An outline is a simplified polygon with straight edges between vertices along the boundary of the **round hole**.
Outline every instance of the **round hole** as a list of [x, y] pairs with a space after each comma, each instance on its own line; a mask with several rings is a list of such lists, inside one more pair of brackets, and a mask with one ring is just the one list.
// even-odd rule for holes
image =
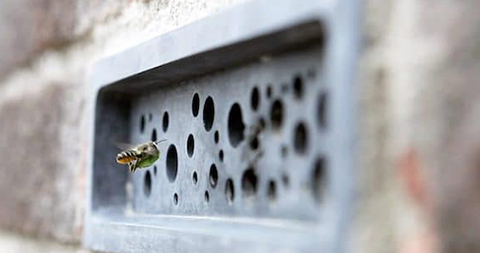
[[207, 204], [209, 201], [209, 195], [208, 191], [205, 191], [204, 195], [204, 199]]
[[140, 132], [143, 133], [145, 128], [145, 117], [143, 114], [140, 119]]
[[173, 201], [175, 205], [178, 205], [179, 198], [177, 193], [174, 193], [173, 197]]
[[169, 116], [168, 112], [164, 112], [162, 123], [163, 130], [165, 133], [168, 129], [169, 123]]
[[318, 99], [317, 106], [317, 122], [320, 128], [325, 128], [326, 124], [326, 116], [327, 98], [327, 94], [325, 93], [321, 93]]
[[220, 150], [219, 153], [219, 158], [222, 163], [224, 159], [224, 154], [223, 150]]
[[157, 166], [154, 166], [154, 170], [152, 171], [154, 171], [154, 175], [158, 174], [157, 173]]
[[243, 194], [243, 197], [247, 199], [251, 199], [255, 196], [257, 189], [257, 176], [253, 168], [249, 168], [243, 173], [242, 178], [242, 182], [241, 186]]
[[300, 75], [298, 75], [294, 77], [293, 84], [293, 89], [295, 97], [299, 99], [303, 96], [304, 89], [303, 85], [303, 81]]
[[275, 181], [271, 180], [270, 180], [268, 184], [268, 190], [267, 194], [268, 198], [271, 203], [276, 201], [277, 197], [277, 189]]
[[170, 145], [167, 151], [166, 162], [166, 168], [167, 178], [168, 178], [170, 182], [174, 182], [176, 178], [178, 169], [178, 157], [176, 148], [174, 145]]
[[244, 137], [244, 133], [245, 125], [244, 125], [242, 113], [240, 105], [238, 103], [234, 103], [230, 109], [228, 119], [228, 135], [230, 143], [233, 147], [236, 147], [243, 141]]
[[219, 133], [217, 130], [214, 134], [214, 141], [217, 145], [219, 141]]
[[191, 133], [188, 137], [187, 142], [187, 153], [189, 157], [192, 157], [194, 153], [194, 138], [192, 134]]
[[203, 118], [204, 126], [206, 131], [210, 131], [213, 125], [215, 112], [214, 103], [213, 99], [209, 96], [206, 100], [204, 105], [203, 114]]
[[232, 204], [234, 200], [234, 189], [233, 180], [229, 178], [226, 182], [225, 189], [225, 193], [228, 204]]
[[214, 188], [216, 187], [218, 180], [218, 172], [215, 164], [212, 164], [210, 168], [209, 177], [210, 185]]
[[157, 141], [157, 134], [156, 129], [153, 129], [151, 137], [151, 141], [155, 141], [153, 142]]
[[267, 98], [271, 98], [273, 93], [273, 89], [271, 85], [270, 85], [268, 86], [267, 87], [266, 93], [267, 97]]
[[195, 93], [192, 99], [192, 112], [194, 117], [197, 117], [199, 112], [200, 100], [198, 93]]
[[144, 178], [144, 186], [143, 188], [145, 196], [149, 196], [151, 192], [152, 182], [150, 171], [146, 171]]
[[260, 92], [258, 88], [259, 87], [254, 87], [252, 91], [251, 98], [251, 107], [253, 111], [257, 111], [258, 108], [260, 103]]
[[323, 201], [326, 187], [325, 172], [326, 163], [324, 158], [322, 157], [321, 157], [316, 160], [314, 167], [313, 175], [312, 177], [313, 181], [312, 183], [313, 189], [313, 194], [315, 198], [318, 202], [322, 202]]
[[250, 142], [250, 146], [252, 150], [257, 150], [259, 146], [259, 140], [257, 136], [255, 136]]
[[270, 112], [270, 119], [272, 123], [272, 128], [276, 130], [277, 130], [282, 126], [284, 115], [283, 109], [283, 105], [281, 101], [279, 100], [275, 100], [272, 105]]
[[300, 123], [299, 122], [295, 128], [294, 141], [294, 145], [295, 151], [299, 154], [305, 154], [308, 144], [308, 139], [307, 135], [308, 135], [307, 129], [304, 123]]
[[198, 176], [196, 171], [194, 171], [192, 176], [192, 180], [195, 185], [197, 184], [198, 180]]

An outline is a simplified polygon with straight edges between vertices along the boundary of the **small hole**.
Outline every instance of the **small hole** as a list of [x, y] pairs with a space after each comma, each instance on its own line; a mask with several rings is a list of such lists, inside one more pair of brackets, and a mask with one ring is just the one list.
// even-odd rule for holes
[[284, 145], [283, 145], [281, 149], [281, 153], [282, 157], [286, 157], [288, 154], [288, 147]]
[[148, 117], [149, 121], [152, 121], [153, 117], [152, 113], [149, 113]]
[[168, 112], [165, 112], [163, 116], [163, 120], [162, 125], [164, 133], [165, 132], [167, 132], [169, 124], [169, 116]]
[[250, 142], [250, 146], [252, 150], [257, 150], [259, 146], [259, 140], [257, 136], [255, 136]]
[[174, 204], [177, 205], [178, 205], [179, 198], [177, 193], [174, 193], [173, 200]]
[[140, 119], [140, 132], [143, 133], [145, 128], [145, 117], [143, 114]]
[[209, 201], [209, 195], [208, 191], [205, 191], [204, 195], [204, 199], [207, 204]]
[[295, 97], [299, 99], [303, 96], [304, 89], [303, 85], [303, 81], [300, 75], [298, 75], [294, 77], [293, 84], [293, 88]]
[[178, 169], [178, 160], [177, 151], [174, 145], [170, 145], [167, 151], [166, 162], [166, 168], [167, 176], [170, 182], [174, 182], [176, 178]]
[[197, 117], [199, 112], [200, 100], [198, 93], [195, 93], [192, 100], [192, 112], [194, 117]]
[[260, 93], [258, 87], [254, 87], [253, 91], [252, 89], [251, 100], [251, 106], [253, 111], [257, 111], [258, 108], [260, 103]]
[[204, 126], [206, 131], [210, 131], [213, 125], [215, 112], [214, 103], [213, 99], [209, 96], [206, 100], [204, 105], [203, 114], [203, 118]]
[[326, 124], [327, 104], [327, 97], [326, 93], [321, 93], [318, 99], [317, 106], [317, 121], [318, 125], [322, 128], [325, 128]]
[[154, 175], [158, 174], [157, 173], [157, 166], [154, 166], [154, 170], [152, 171], [154, 171]]
[[219, 133], [217, 130], [214, 134], [214, 141], [217, 145], [219, 141]]
[[260, 118], [259, 121], [259, 126], [261, 130], [264, 130], [266, 126], [266, 123], [264, 118]]
[[268, 86], [267, 87], [266, 93], [267, 97], [267, 98], [271, 98], [273, 93], [273, 89], [271, 85], [270, 85]]
[[151, 137], [151, 141], [155, 141], [153, 142], [157, 141], [157, 134], [156, 129], [153, 129]]
[[325, 177], [325, 171], [326, 163], [324, 158], [320, 156], [315, 163], [314, 168], [312, 180], [313, 179], [312, 185], [313, 187], [313, 194], [315, 198], [318, 202], [322, 202], [324, 198], [325, 190], [326, 186]]
[[257, 189], [257, 176], [253, 168], [249, 168], [243, 173], [242, 178], [242, 185], [241, 185], [244, 198], [251, 199], [255, 196]]
[[210, 168], [209, 178], [210, 184], [213, 188], [215, 188], [217, 184], [218, 180], [218, 172], [215, 164], [212, 164]]
[[220, 150], [219, 153], [219, 158], [222, 163], [224, 159], [224, 154], [223, 150]]
[[304, 123], [301, 122], [295, 127], [294, 144], [295, 151], [299, 154], [305, 154], [308, 144], [308, 140], [307, 136], [308, 134], [307, 129]]
[[230, 109], [228, 119], [228, 135], [230, 143], [233, 147], [236, 147], [243, 141], [244, 137], [244, 133], [245, 125], [244, 125], [242, 113], [240, 105], [238, 103], [234, 103]]
[[285, 187], [289, 187], [290, 181], [288, 175], [289, 174], [283, 173], [282, 176], [282, 181]]
[[192, 176], [193, 183], [196, 185], [198, 181], [198, 176], [196, 171], [195, 170]]
[[268, 198], [271, 203], [276, 201], [277, 195], [277, 189], [275, 181], [271, 180], [270, 180], [268, 184], [268, 193], [267, 191]]
[[192, 134], [191, 133], [188, 137], [187, 142], [187, 153], [189, 157], [192, 157], [194, 153], [194, 138]]
[[151, 192], [152, 182], [150, 171], [146, 171], [144, 179], [144, 188], [143, 186], [145, 196], [149, 196]]
[[279, 100], [275, 100], [272, 105], [270, 112], [270, 117], [272, 124], [272, 128], [276, 130], [278, 130], [282, 125], [284, 116], [283, 113], [283, 105], [281, 101]]
[[234, 189], [233, 180], [229, 178], [226, 182], [225, 191], [226, 197], [228, 204], [232, 204], [234, 200]]

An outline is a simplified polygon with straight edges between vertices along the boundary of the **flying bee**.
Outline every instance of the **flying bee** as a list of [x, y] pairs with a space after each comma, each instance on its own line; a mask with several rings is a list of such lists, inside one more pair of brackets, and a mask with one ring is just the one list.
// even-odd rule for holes
[[131, 173], [135, 172], [138, 168], [145, 168], [150, 166], [154, 164], [158, 159], [160, 155], [160, 151], [158, 145], [161, 141], [162, 142], [166, 140], [159, 141], [151, 141], [137, 145], [136, 147], [127, 149], [117, 154], [116, 161], [120, 164], [128, 164]]

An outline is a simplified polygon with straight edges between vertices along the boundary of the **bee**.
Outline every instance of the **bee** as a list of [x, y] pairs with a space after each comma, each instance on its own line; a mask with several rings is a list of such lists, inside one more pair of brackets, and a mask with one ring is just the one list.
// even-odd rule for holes
[[156, 162], [160, 156], [160, 151], [158, 145], [161, 141], [162, 142], [166, 140], [159, 141], [151, 141], [144, 143], [138, 145], [132, 148], [127, 149], [117, 154], [116, 159], [117, 163], [122, 164], [128, 164], [129, 170], [132, 174], [135, 171], [140, 168], [145, 168], [150, 166]]

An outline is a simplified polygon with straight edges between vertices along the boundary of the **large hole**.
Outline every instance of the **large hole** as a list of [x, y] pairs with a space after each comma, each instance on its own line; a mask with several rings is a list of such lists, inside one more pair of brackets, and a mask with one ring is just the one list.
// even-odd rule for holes
[[271, 180], [270, 180], [268, 184], [268, 186], [267, 195], [270, 202], [271, 203], [275, 202], [277, 198], [277, 187], [275, 181]]
[[306, 127], [304, 123], [300, 121], [295, 128], [294, 139], [294, 145], [295, 151], [299, 154], [305, 154], [308, 146], [308, 132]]
[[230, 143], [233, 147], [237, 147], [244, 138], [244, 133], [245, 125], [244, 125], [242, 113], [240, 105], [238, 103], [234, 103], [230, 109], [228, 119], [228, 135]]
[[212, 164], [210, 168], [209, 176], [209, 180], [210, 184], [213, 188], [215, 188], [218, 182], [218, 173], [217, 168], [215, 164]]
[[296, 98], [301, 99], [303, 95], [304, 91], [304, 86], [302, 77], [300, 75], [296, 75], [294, 78], [293, 83], [293, 88], [294, 94]]
[[145, 117], [143, 114], [140, 119], [140, 132], [143, 133], [145, 128]]
[[209, 96], [206, 100], [204, 105], [203, 114], [203, 118], [204, 126], [206, 131], [210, 131], [213, 125], [215, 112], [214, 103], [213, 99]]
[[162, 123], [162, 127], [164, 132], [166, 132], [168, 130], [169, 122], [169, 116], [168, 112], [164, 112]]
[[157, 141], [157, 134], [156, 129], [153, 129], [151, 137], [151, 141], [153, 141], [153, 142]]
[[200, 100], [198, 93], [195, 93], [192, 99], [192, 112], [194, 117], [197, 117], [199, 112]]
[[170, 182], [174, 182], [176, 178], [178, 169], [178, 157], [176, 148], [174, 145], [170, 145], [167, 151], [166, 162], [166, 168], [167, 178], [168, 178]]
[[319, 96], [317, 103], [317, 122], [319, 126], [319, 127], [324, 128], [326, 127], [327, 109], [327, 94], [325, 93], [321, 93]]
[[283, 106], [282, 102], [279, 100], [275, 100], [272, 105], [270, 112], [270, 119], [272, 124], [272, 128], [275, 129], [279, 129], [282, 125], [284, 117], [284, 113]]
[[322, 202], [324, 199], [326, 184], [325, 175], [326, 165], [325, 158], [321, 157], [317, 159], [315, 163], [314, 168], [312, 179], [313, 180], [312, 185], [313, 194], [315, 198], [318, 202]]
[[247, 199], [251, 199], [255, 196], [257, 189], [257, 180], [258, 182], [257, 176], [253, 168], [249, 168], [243, 173], [241, 186], [243, 194], [243, 197]]
[[226, 182], [225, 189], [226, 198], [228, 203], [229, 204], [231, 205], [233, 203], [235, 195], [234, 194], [234, 189], [233, 180], [229, 178]]
[[143, 188], [145, 196], [150, 196], [152, 184], [152, 180], [150, 171], [146, 171], [144, 178], [144, 186]]
[[257, 111], [258, 108], [260, 103], [260, 92], [258, 88], [259, 87], [254, 87], [252, 91], [251, 98], [251, 106], [253, 111]]
[[188, 137], [187, 142], [187, 153], [189, 157], [192, 157], [194, 153], [194, 138], [192, 134], [191, 133]]

